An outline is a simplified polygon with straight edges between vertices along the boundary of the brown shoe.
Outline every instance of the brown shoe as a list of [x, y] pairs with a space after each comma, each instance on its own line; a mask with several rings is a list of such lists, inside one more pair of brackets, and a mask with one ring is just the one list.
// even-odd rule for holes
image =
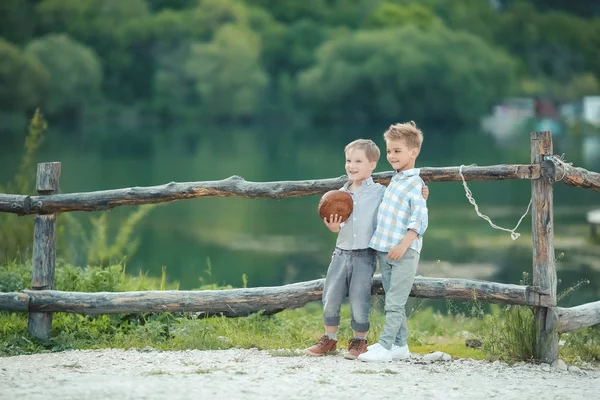
[[332, 339], [325, 335], [320, 338], [318, 342], [309, 348], [305, 349], [305, 353], [312, 356], [321, 356], [327, 353], [332, 352], [336, 350], [337, 340]]
[[350, 339], [347, 353], [343, 356], [347, 359], [355, 360], [360, 354], [367, 352], [367, 339], [358, 339], [352, 338], [354, 339]]

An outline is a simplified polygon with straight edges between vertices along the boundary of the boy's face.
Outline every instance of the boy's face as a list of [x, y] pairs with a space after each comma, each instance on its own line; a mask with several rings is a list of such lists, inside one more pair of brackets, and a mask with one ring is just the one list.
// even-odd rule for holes
[[355, 149], [351, 149], [346, 152], [346, 158], [345, 169], [350, 181], [361, 181], [370, 177], [376, 166], [376, 161], [369, 161], [363, 149]]
[[394, 170], [399, 171], [405, 170], [413, 167], [419, 152], [417, 148], [409, 148], [407, 145], [405, 140], [401, 139], [399, 140], [386, 140], [387, 156], [388, 161]]

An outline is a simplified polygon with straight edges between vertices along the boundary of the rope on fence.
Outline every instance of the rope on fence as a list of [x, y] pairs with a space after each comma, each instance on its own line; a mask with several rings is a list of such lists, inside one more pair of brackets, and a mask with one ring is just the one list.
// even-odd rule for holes
[[[554, 162], [563, 166], [571, 166], [574, 164], [571, 162], [566, 162], [565, 159], [565, 153], [561, 154], [563, 155], [553, 155], [545, 156], [545, 159], [548, 159]], [[563, 176], [559, 179], [554, 178], [554, 182], [558, 182], [563, 180], [566, 175], [568, 169], [564, 168], [563, 169]]]
[[[516, 232], [517, 229], [526, 215], [528, 214], [532, 203], [532, 199], [530, 199], [527, 209], [521, 217], [516, 225], [513, 229], [504, 228], [494, 224], [488, 216], [481, 213], [472, 193], [467, 184], [463, 174], [462, 170], [465, 165], [460, 165], [459, 172], [468, 201], [473, 205], [478, 216], [485, 220], [489, 223], [492, 228], [505, 231], [510, 232], [512, 241], [518, 239], [521, 233]], [[468, 166], [476, 166], [476, 164], [472, 164]]]

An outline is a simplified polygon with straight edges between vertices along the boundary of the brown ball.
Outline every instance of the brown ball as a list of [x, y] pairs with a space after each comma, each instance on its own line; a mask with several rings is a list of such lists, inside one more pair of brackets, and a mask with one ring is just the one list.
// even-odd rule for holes
[[346, 221], [352, 212], [353, 206], [353, 201], [352, 197], [348, 192], [340, 190], [332, 190], [325, 193], [321, 198], [318, 207], [318, 211], [321, 219], [327, 218], [329, 221], [330, 215], [337, 214], [341, 216], [342, 222]]

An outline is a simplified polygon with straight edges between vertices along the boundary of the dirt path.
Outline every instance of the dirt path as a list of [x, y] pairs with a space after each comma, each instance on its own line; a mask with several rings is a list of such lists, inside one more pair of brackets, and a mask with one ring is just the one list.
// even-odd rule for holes
[[0, 358], [0, 399], [54, 400], [63, 399], [236, 399], [372, 399], [523, 399], [593, 399], [600, 391], [600, 371], [573, 368], [569, 371], [562, 371], [547, 365], [526, 365], [508, 366], [504, 364], [466, 360], [426, 363], [421, 356], [411, 360], [375, 364], [345, 360], [341, 355], [316, 358], [304, 356], [283, 356], [290, 353], [253, 350], [232, 349], [219, 351], [185, 351], [179, 352], [103, 350], [95, 351], [75, 351]]

